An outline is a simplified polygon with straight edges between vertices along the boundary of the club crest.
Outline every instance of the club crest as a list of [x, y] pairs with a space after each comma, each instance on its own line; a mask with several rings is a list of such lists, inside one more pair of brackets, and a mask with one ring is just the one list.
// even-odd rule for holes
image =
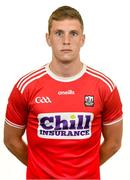
[[84, 98], [84, 105], [89, 107], [93, 107], [94, 105], [94, 96], [89, 95], [85, 95]]

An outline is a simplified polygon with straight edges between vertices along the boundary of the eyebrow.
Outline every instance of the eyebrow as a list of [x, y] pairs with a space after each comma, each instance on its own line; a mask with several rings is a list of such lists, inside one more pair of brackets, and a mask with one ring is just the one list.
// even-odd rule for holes
[[64, 32], [64, 31], [60, 29], [56, 29], [55, 32], [60, 31], [60, 32]]
[[[65, 32], [65, 31], [61, 29], [57, 29], [55, 30], [53, 31], [56, 32], [58, 31], [61, 32]], [[74, 32], [79, 33], [79, 31], [74, 29], [71, 30], [67, 32]]]

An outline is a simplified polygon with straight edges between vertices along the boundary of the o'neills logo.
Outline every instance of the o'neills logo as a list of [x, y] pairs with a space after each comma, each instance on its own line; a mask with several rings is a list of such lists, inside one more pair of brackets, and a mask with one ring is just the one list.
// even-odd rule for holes
[[75, 93], [76, 92], [72, 90], [68, 90], [66, 91], [58, 91], [58, 95], [74, 95]]
[[89, 138], [91, 135], [91, 127], [92, 121], [94, 117], [93, 113], [85, 113], [87, 112], [81, 113], [83, 112], [72, 113], [68, 112], [70, 113], [42, 113], [38, 115], [38, 122], [39, 120], [38, 127], [38, 136], [42, 138], [57, 139], [82, 139]]

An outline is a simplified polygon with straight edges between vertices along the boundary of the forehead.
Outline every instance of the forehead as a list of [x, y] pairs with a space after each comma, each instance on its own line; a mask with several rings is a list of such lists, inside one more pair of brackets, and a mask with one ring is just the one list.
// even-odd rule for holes
[[52, 22], [51, 30], [53, 31], [58, 30], [69, 31], [74, 30], [78, 31], [82, 31], [82, 27], [79, 21], [75, 19], [64, 19], [66, 20], [62, 20], [58, 21], [54, 20]]

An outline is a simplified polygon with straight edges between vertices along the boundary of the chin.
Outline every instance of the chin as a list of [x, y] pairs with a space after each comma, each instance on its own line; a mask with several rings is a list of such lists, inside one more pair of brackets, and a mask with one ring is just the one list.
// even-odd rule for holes
[[74, 62], [74, 59], [70, 57], [62, 57], [64, 58], [59, 58], [59, 61], [63, 63], [70, 63]]
[[72, 63], [74, 60], [66, 59], [62, 59], [64, 60], [60, 60], [61, 63], [66, 64]]

